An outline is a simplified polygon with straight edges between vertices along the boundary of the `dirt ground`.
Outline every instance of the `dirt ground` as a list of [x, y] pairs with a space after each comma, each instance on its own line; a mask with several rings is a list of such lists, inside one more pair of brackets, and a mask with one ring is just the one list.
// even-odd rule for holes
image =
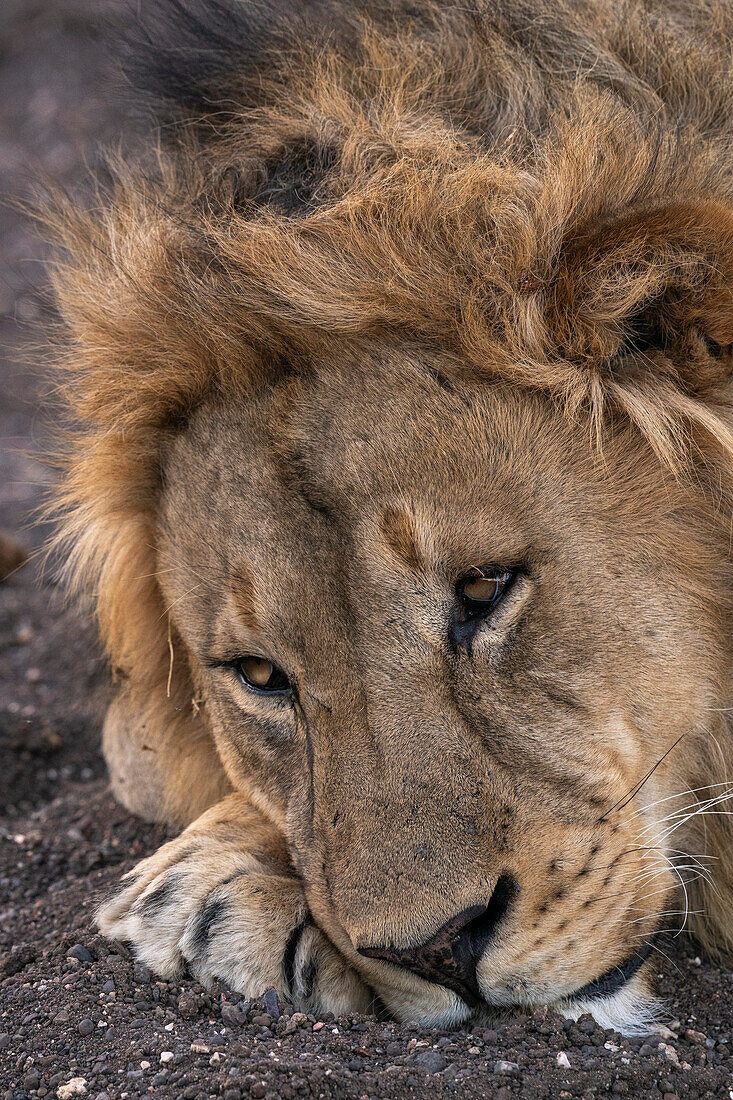
[[[92, 921], [95, 899], [163, 839], [163, 832], [131, 818], [110, 799], [98, 746], [99, 718], [109, 686], [89, 623], [82, 614], [64, 608], [50, 572], [33, 560], [0, 584], [0, 1095], [9, 1100], [48, 1096], [199, 1098], [386, 1097], [556, 1097], [733, 1098], [733, 974], [707, 963], [684, 936], [671, 937], [656, 958], [659, 991], [669, 1012], [669, 1032], [631, 1040], [601, 1029], [588, 1017], [572, 1025], [543, 1011], [505, 1024], [457, 1032], [427, 1031], [370, 1018], [318, 1019], [295, 1014], [271, 993], [252, 1005], [223, 989], [205, 990], [190, 981], [162, 982], [131, 958], [123, 945], [108, 944], [95, 934]], [[116, 0], [2, 0], [0, 7], [0, 195], [8, 199], [26, 194], [29, 179], [40, 172], [73, 187], [93, 165], [99, 141], [116, 140], [125, 125], [120, 99], [110, 93], [113, 59], [103, 48], [111, 29], [134, 17], [135, 3], [120, 7]], [[31, 350], [51, 313], [44, 296], [43, 246], [17, 211], [0, 208], [0, 527], [35, 552], [47, 532], [32, 516], [53, 476], [39, 459], [56, 416], [52, 391], [33, 366], [40, 354]]]

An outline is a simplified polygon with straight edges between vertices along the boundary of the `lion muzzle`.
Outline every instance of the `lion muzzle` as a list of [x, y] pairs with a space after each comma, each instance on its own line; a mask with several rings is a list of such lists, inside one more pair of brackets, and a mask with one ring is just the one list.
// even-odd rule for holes
[[477, 1007], [483, 1000], [477, 978], [477, 966], [489, 942], [494, 939], [518, 890], [518, 885], [512, 876], [504, 874], [500, 876], [488, 904], [468, 907], [450, 919], [426, 942], [416, 947], [401, 948], [387, 947], [368, 947], [359, 949], [359, 953], [367, 957], [380, 959], [409, 970], [425, 980], [444, 986], [457, 994], [471, 1007]]

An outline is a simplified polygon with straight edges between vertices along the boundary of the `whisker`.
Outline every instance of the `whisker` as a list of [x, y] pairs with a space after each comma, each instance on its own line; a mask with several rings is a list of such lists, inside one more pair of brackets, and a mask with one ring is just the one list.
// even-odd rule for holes
[[731, 796], [727, 795], [718, 800], [708, 804], [702, 803], [699, 808], [687, 814], [677, 821], [674, 821], [663, 833], [659, 839], [663, 841], [693, 818], [711, 816], [733, 816], [733, 811], [720, 810], [713, 808], [721, 802], [726, 801]]
[[200, 583], [193, 586], [182, 595], [175, 600], [163, 611], [159, 617], [160, 621], [165, 615], [169, 615], [171, 610], [184, 600], [188, 598], [194, 591], [201, 587]]
[[[655, 919], [659, 919], [681, 915], [685, 915], [685, 918], [692, 916], [704, 914], [704, 910], [671, 910], [653, 914], [648, 913], [644, 916], [633, 919], [622, 923], [622, 926], [629, 927], [649, 920], [652, 915]], [[670, 929], [671, 932], [676, 933], [680, 931], [679, 929]]]
[[[627, 824], [643, 813], [654, 808], [659, 805], [672, 800], [683, 797], [689, 794], [695, 794], [704, 791], [713, 789], [717, 787], [730, 786], [733, 791], [730, 781], [726, 781], [707, 785], [692, 789], [687, 789], [678, 793], [666, 796], [651, 803], [648, 803], [638, 808], [623, 821], [622, 824]], [[689, 803], [689, 807], [696, 803]]]
[[631, 791], [620, 800], [603, 815], [599, 818], [599, 823], [604, 822], [610, 814], [617, 810], [621, 810], [635, 797], [658, 768], [683, 739], [687, 735], [683, 732], [659, 759], [643, 778], [632, 787]]
[[[650, 941], [645, 941], [651, 948], [659, 953], [678, 973], [682, 973], [680, 966], [669, 956], [664, 952], [654, 943]], [[657, 933], [670, 931], [674, 930], [663, 929], [659, 929]]]
[[707, 808], [720, 803], [733, 796], [733, 788], [729, 788], [706, 800], [697, 800], [684, 806], [672, 811], [662, 819], [660, 823], [662, 824], [666, 821], [671, 820], [683, 814], [690, 809]]

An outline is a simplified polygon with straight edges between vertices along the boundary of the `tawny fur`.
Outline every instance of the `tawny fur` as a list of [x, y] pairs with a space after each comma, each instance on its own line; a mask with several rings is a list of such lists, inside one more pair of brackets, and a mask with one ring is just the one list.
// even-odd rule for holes
[[[76, 424], [57, 505], [72, 587], [92, 593], [104, 642], [123, 686], [106, 731], [115, 789], [128, 806], [184, 825], [238, 784], [236, 767], [212, 738], [195, 659], [179, 634], [177, 608], [168, 605], [159, 531], [162, 489], [171, 447], [198, 409], [276, 387], [293, 411], [305, 407], [312, 363], [349, 364], [407, 347], [438, 357], [445, 386], [500, 385], [555, 408], [557, 419], [592, 437], [601, 465], [619, 435], [653, 451], [663, 484], [691, 519], [678, 525], [679, 553], [721, 648], [730, 644], [731, 583], [733, 266], [732, 8], [718, 1], [553, 3], [508, 0], [494, 5], [421, 4], [419, 15], [394, 5], [346, 4], [320, 26], [317, 13], [267, 35], [258, 62], [230, 57], [188, 101], [174, 105], [159, 144], [141, 163], [112, 160], [112, 181], [86, 209], [59, 199], [50, 221], [67, 254], [54, 279], [67, 330], [66, 391]], [[717, 695], [704, 729], [690, 730], [658, 795], [724, 783], [733, 773], [733, 742], [728, 721], [730, 650], [718, 652]], [[685, 843], [715, 859], [712, 890], [697, 884], [695, 930], [707, 948], [724, 954], [733, 951], [733, 837], [727, 816], [694, 820]], [[397, 509], [384, 514], [388, 541], [413, 570], [421, 561], [419, 522]], [[664, 489], [627, 482], [608, 489], [608, 514], [661, 499]], [[273, 822], [282, 812], [254, 780], [247, 793]], [[156, 781], [143, 791], [144, 753], [154, 748]], [[289, 463], [288, 444], [275, 441], [272, 460]]]

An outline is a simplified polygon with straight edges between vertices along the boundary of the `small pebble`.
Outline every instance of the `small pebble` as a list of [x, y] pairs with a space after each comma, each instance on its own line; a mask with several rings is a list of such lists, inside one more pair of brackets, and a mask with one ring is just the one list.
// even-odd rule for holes
[[289, 1034], [295, 1031], [299, 1027], [306, 1023], [307, 1023], [307, 1017], [304, 1013], [294, 1012], [285, 1022], [283, 1029], [283, 1034]]
[[85, 963], [93, 963], [93, 957], [86, 947], [79, 943], [77, 943], [69, 949], [66, 954], [66, 958], [73, 958]]
[[436, 1051], [422, 1051], [415, 1055], [414, 1060], [415, 1064], [425, 1069], [430, 1073], [436, 1073], [441, 1071], [446, 1068], [447, 1064], [446, 1059]]
[[281, 1014], [279, 1006], [277, 993], [275, 989], [271, 988], [264, 993], [263, 1001], [265, 1009], [270, 1016], [275, 1020], [279, 1019]]
[[188, 991], [185, 991], [180, 994], [177, 1003], [178, 1010], [181, 1015], [188, 1017], [193, 1017], [197, 1015], [199, 1010], [199, 1000], [196, 995]]
[[67, 1083], [60, 1085], [57, 1089], [57, 1094], [58, 1100], [71, 1100], [72, 1097], [86, 1094], [87, 1089], [86, 1087], [87, 1083], [84, 1077], [76, 1077], [71, 1079]]
[[517, 1073], [519, 1069], [519, 1067], [517, 1063], [511, 1061], [499, 1060], [494, 1065], [493, 1072], [497, 1074], [509, 1075]]
[[94, 1029], [94, 1025], [91, 1019], [87, 1018], [83, 1018], [77, 1026], [78, 1033], [84, 1036], [90, 1035]]
[[245, 1015], [238, 1006], [225, 1002], [221, 1008], [221, 1013], [222, 1021], [228, 1026], [232, 1027], [241, 1026], [245, 1021]]
[[133, 981], [137, 984], [148, 984], [151, 979], [151, 973], [148, 967], [140, 963], [136, 963], [133, 968]]
[[680, 1067], [680, 1061], [676, 1049], [665, 1043], [661, 1043], [658, 1048], [660, 1054], [664, 1060], [676, 1066]]
[[173, 1052], [169, 1051], [162, 1051], [160, 1055], [159, 1059], [162, 1064], [166, 1064], [173, 1060], [174, 1056]]
[[570, 1068], [570, 1061], [565, 1051], [559, 1051], [556, 1056], [556, 1062], [558, 1067], [565, 1068]]
[[272, 1018], [267, 1014], [259, 1014], [252, 1017], [252, 1023], [259, 1027], [269, 1027], [272, 1022]]

